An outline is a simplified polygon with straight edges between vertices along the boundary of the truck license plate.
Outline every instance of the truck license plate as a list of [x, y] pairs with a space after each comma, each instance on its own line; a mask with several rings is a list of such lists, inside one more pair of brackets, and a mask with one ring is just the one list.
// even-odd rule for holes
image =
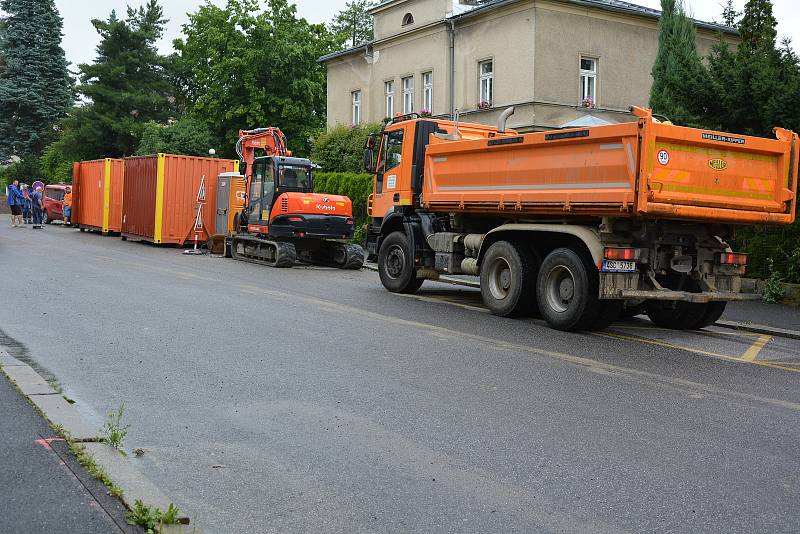
[[602, 272], [636, 272], [636, 263], [632, 261], [604, 260], [602, 266]]

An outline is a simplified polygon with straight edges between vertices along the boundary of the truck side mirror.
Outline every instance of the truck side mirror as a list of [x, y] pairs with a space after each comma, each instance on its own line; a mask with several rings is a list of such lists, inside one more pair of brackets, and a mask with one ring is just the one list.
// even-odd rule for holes
[[375, 156], [376, 134], [370, 134], [366, 141], [364, 151], [364, 168], [367, 173], [372, 174], [376, 173]]

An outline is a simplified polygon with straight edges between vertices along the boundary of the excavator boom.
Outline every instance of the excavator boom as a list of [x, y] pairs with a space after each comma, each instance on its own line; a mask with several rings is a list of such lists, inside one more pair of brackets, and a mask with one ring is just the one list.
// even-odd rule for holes
[[279, 156], [289, 157], [293, 154], [287, 147], [286, 138], [282, 131], [276, 127], [269, 127], [250, 130], [240, 130], [236, 148], [237, 153], [243, 164], [246, 181], [249, 185], [249, 180], [252, 174], [252, 166], [255, 159], [257, 150], [263, 150], [265, 156]]

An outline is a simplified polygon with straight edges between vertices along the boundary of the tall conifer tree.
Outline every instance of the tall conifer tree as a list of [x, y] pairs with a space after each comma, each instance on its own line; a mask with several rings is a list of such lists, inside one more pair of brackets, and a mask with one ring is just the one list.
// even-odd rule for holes
[[696, 29], [694, 21], [688, 17], [682, 0], [662, 0], [662, 12], [659, 24], [659, 47], [655, 63], [652, 70], [653, 82], [650, 97], [650, 106], [657, 113], [665, 115], [675, 122], [684, 125], [697, 125], [702, 119], [704, 97], [708, 90], [708, 77], [696, 47]]
[[52, 134], [54, 124], [65, 115], [73, 100], [72, 81], [68, 71], [64, 51], [61, 46], [63, 22], [52, 0], [0, 0], [0, 8], [6, 15], [0, 29], [0, 123], [0, 162], [7, 161], [13, 156], [23, 158], [38, 155]]

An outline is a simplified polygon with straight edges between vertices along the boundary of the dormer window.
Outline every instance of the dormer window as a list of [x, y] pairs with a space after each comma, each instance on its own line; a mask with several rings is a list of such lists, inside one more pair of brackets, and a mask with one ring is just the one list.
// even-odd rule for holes
[[410, 25], [414, 23], [414, 19], [412, 14], [410, 13], [406, 13], [403, 18], [402, 25], [405, 26]]

